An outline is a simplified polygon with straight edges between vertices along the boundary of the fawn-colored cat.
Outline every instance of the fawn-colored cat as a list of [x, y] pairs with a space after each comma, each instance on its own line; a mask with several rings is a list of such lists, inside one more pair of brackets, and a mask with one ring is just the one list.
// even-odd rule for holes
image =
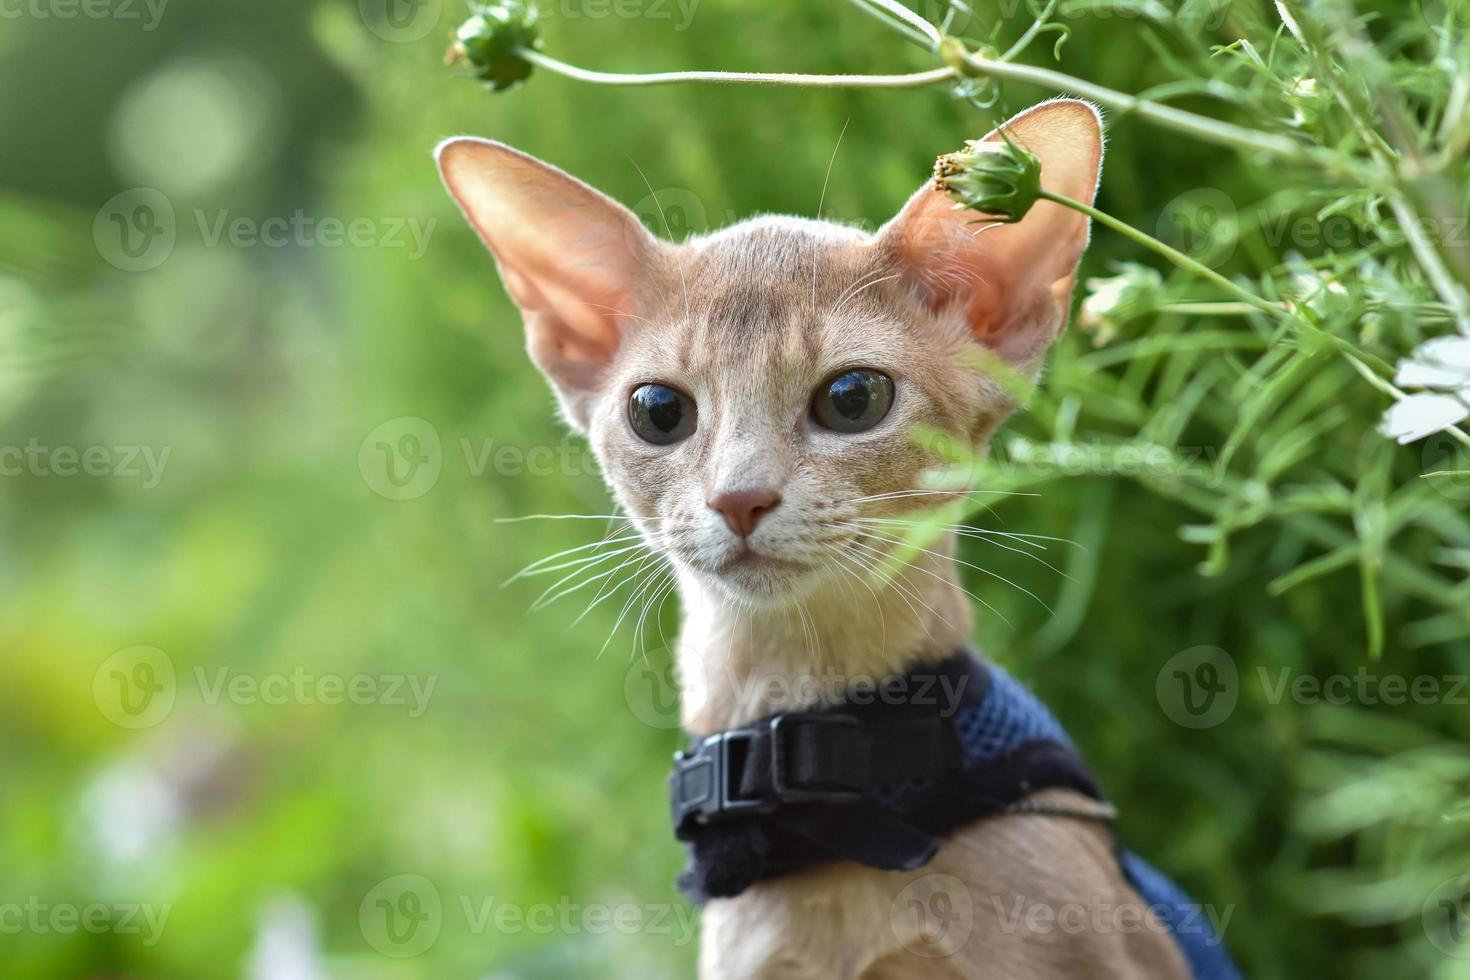
[[[847, 692], [800, 678], [902, 678], [952, 660], [969, 642], [970, 606], [956, 579], [952, 535], [906, 555], [898, 572], [878, 573], [897, 548], [904, 517], [939, 499], [921, 489], [920, 476], [934, 461], [913, 436], [922, 426], [962, 438], [979, 452], [1016, 404], [987, 361], [1033, 377], [1067, 320], [1076, 270], [1090, 233], [1085, 215], [1045, 200], [1012, 225], [982, 221], [927, 183], [876, 233], [795, 217], [760, 217], [675, 245], [652, 236], [627, 209], [566, 174], [500, 143], [457, 137], [440, 146], [437, 159], [448, 188], [495, 258], [505, 286], [522, 311], [531, 357], [550, 380], [567, 422], [587, 435], [626, 517], [674, 570], [684, 617], [677, 650], [685, 726], [697, 741], [791, 711], [840, 705]], [[1106, 805], [1078, 779], [1032, 781], [1022, 773], [1013, 803], [937, 833], [912, 836], [872, 799], [858, 800], [877, 828], [893, 826], [904, 842], [867, 841], [843, 814], [854, 793], [804, 797], [771, 790], [751, 812], [771, 817], [777, 797], [796, 822], [695, 850], [705, 906], [700, 974], [705, 978], [1175, 978], [1208, 973], [1164, 924], [1113, 842]], [[1102, 153], [1099, 117], [1086, 103], [1057, 99], [1005, 123], [1006, 136], [1041, 159], [1044, 187], [1085, 203], [1094, 199]], [[1008, 679], [975, 674], [1049, 733], [1050, 718]], [[811, 826], [811, 813], [833, 813], [832, 853]], [[979, 757], [944, 743], [962, 761]]]

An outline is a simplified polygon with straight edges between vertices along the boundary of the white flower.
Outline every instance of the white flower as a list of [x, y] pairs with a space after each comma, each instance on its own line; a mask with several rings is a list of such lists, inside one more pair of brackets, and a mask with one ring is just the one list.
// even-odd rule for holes
[[1413, 357], [1399, 362], [1395, 381], [1399, 386], [1432, 389], [1408, 396], [1389, 408], [1384, 417], [1381, 432], [1403, 444], [1413, 442], [1453, 426], [1470, 417], [1470, 337], [1448, 336], [1425, 341], [1415, 351]]
[[1120, 268], [1120, 274], [1114, 276], [1088, 279], [1085, 284], [1089, 292], [1082, 302], [1078, 317], [1078, 328], [1095, 335], [1097, 345], [1107, 344], [1117, 333], [1120, 326], [1135, 318], [1151, 313], [1158, 307], [1163, 283], [1161, 274], [1152, 268], [1132, 263], [1123, 263]]

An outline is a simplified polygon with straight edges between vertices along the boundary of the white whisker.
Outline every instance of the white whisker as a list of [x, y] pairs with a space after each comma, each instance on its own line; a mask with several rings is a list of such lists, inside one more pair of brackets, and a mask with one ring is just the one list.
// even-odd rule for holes
[[[1054, 615], [1054, 612], [1049, 605], [1032, 591], [998, 573], [950, 555], [946, 555], [920, 546], [911, 541], [879, 534], [858, 526], [848, 525], [852, 529], [884, 542], [901, 546], [911, 547], [927, 555], [955, 563], [993, 577], [1027, 594]], [[977, 596], [973, 597], [999, 616], [1000, 614]], [[928, 569], [918, 568], [923, 572]]]
[[833, 307], [832, 314], [834, 316], [844, 310], [847, 304], [853, 301], [863, 292], [869, 288], [901, 277], [902, 273], [896, 273], [890, 275], [873, 278], [863, 282], [856, 288], [850, 287], [849, 291], [844, 294]]
[[[916, 599], [934, 615], [944, 621], [933, 609], [911, 590], [911, 583], [906, 586], [898, 581], [898, 576], [902, 575], [901, 569], [895, 567], [887, 569], [880, 567], [880, 561], [888, 557], [879, 553], [877, 558], [848, 551], [850, 557], [868, 572], [883, 581], [894, 590], [910, 609], [916, 621], [924, 630], [929, 639], [933, 640], [932, 633], [924, 619], [910, 600], [910, 596]], [[885, 574], [891, 570], [896, 574]]]
[[[603, 562], [631, 550], [646, 549], [642, 544], [632, 546], [609, 555], [600, 556], [593, 560], [580, 564], [573, 570], [546, 588], [530, 607], [529, 611], [536, 611], [564, 596], [578, 590], [586, 585], [598, 580], [602, 576], [594, 576], [567, 588], [548, 599], [547, 595], [586, 572], [589, 572]], [[612, 569], [614, 573], [620, 565]]]
[[939, 496], [961, 497], [979, 494], [985, 494], [1001, 496], [1018, 496], [1039, 497], [1039, 493], [1029, 492], [990, 490], [955, 490], [917, 489], [896, 491], [853, 498], [843, 502], [849, 504], [855, 504], [875, 501], [905, 499], [910, 497]]
[[[637, 162], [629, 158], [648, 188], [658, 211], [666, 233], [672, 244], [679, 244], [672, 241], [673, 234], [668, 222], [666, 214], [651, 183]], [[679, 273], [687, 323], [692, 326], [692, 313], [687, 282], [683, 264], [678, 262], [677, 266]]]
[[[611, 580], [604, 582], [587, 606], [568, 624], [568, 629], [575, 627], [595, 608], [618, 592], [622, 587], [635, 579], [644, 570], [648, 563], [656, 558], [656, 554], [651, 553], [643, 556], [636, 555], [626, 560], [613, 570], [613, 574], [633, 563], [634, 568], [627, 576], [615, 582]], [[607, 578], [604, 574], [598, 578]]]
[[[648, 572], [621, 609], [618, 616], [610, 630], [607, 638], [597, 654], [598, 659], [611, 642], [632, 606], [654, 583], [659, 581], [658, 574], [662, 569], [657, 561]], [[655, 553], [652, 557], [662, 561], [662, 556]]]
[[[834, 543], [827, 547], [835, 557], [834, 565], [850, 577], [854, 578], [867, 589], [879, 614], [883, 648], [887, 649], [887, 636], [886, 621], [883, 606], [876, 593], [868, 582], [867, 577], [854, 570], [849, 566], [846, 554]], [[854, 591], [854, 598], [856, 602], [856, 595]]]
[[633, 518], [625, 514], [533, 514], [513, 517], [498, 518], [494, 519], [494, 523], [517, 523], [534, 520], [623, 520], [632, 523], [639, 521], [656, 522], [665, 520], [665, 518], [653, 517], [647, 517]]
[[618, 549], [606, 555], [597, 555], [583, 556], [560, 564], [548, 565], [546, 563], [562, 557], [591, 549], [642, 540], [642, 535], [635, 535], [606, 539], [564, 550], [531, 563], [517, 572], [502, 584], [503, 588], [522, 578], [545, 574], [575, 565], [597, 561], [603, 558], [626, 551], [627, 547]]
[[[956, 583], [924, 567], [910, 563], [900, 563], [901, 568], [920, 571], [953, 588], [959, 588], [993, 613], [1009, 626], [1011, 625], [1005, 617], [983, 600]], [[892, 556], [875, 547], [859, 541], [850, 542], [855, 547], [862, 548], [877, 556], [879, 560], [887, 561], [891, 560]], [[919, 600], [929, 611], [952, 629], [955, 628], [920, 597], [916, 595]]]
[[[840, 132], [831, 155], [819, 198], [819, 203], [816, 211], [815, 218], [820, 221], [825, 201], [825, 196], [837, 154], [851, 120], [850, 114]], [[817, 302], [818, 260], [814, 252], [812, 266], [812, 291], [811, 304], [815, 309]]]
[[611, 569], [589, 577], [552, 593], [565, 583], [590, 570], [587, 566], [576, 569], [546, 589], [531, 605], [529, 611], [534, 612], [546, 607], [560, 599], [596, 582], [604, 580], [614, 575], [629, 564], [645, 557], [639, 554], [635, 554]]
[[643, 631], [645, 622], [653, 603], [665, 595], [675, 582], [671, 574], [655, 588], [644, 603], [634, 629], [633, 645], [635, 650], [640, 652], [646, 663], [647, 657], [646, 644], [640, 646], [641, 642], [645, 639]]

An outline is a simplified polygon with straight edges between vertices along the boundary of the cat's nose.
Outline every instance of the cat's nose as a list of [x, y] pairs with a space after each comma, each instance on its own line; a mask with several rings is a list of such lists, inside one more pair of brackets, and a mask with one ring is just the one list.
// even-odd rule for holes
[[782, 498], [777, 491], [769, 489], [748, 489], [742, 490], [721, 492], [708, 501], [709, 506], [721, 514], [731, 531], [742, 539], [752, 534], [761, 518], [780, 504]]

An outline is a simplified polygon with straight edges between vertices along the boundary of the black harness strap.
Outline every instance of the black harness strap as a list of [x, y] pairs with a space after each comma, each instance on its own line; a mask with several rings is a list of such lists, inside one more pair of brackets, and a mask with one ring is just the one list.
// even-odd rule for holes
[[845, 701], [823, 710], [778, 714], [700, 739], [676, 757], [669, 785], [676, 836], [690, 844], [690, 863], [679, 883], [693, 901], [737, 895], [757, 881], [833, 861], [850, 860], [881, 869], [912, 869], [928, 863], [938, 849], [938, 839], [961, 825], [1003, 811], [1040, 789], [1066, 787], [1101, 801], [1101, 794], [1075, 749], [1061, 738], [1015, 736], [1010, 718], [988, 718], [984, 711], [992, 680], [991, 669], [965, 650], [940, 663], [889, 678], [872, 690], [850, 691]]

